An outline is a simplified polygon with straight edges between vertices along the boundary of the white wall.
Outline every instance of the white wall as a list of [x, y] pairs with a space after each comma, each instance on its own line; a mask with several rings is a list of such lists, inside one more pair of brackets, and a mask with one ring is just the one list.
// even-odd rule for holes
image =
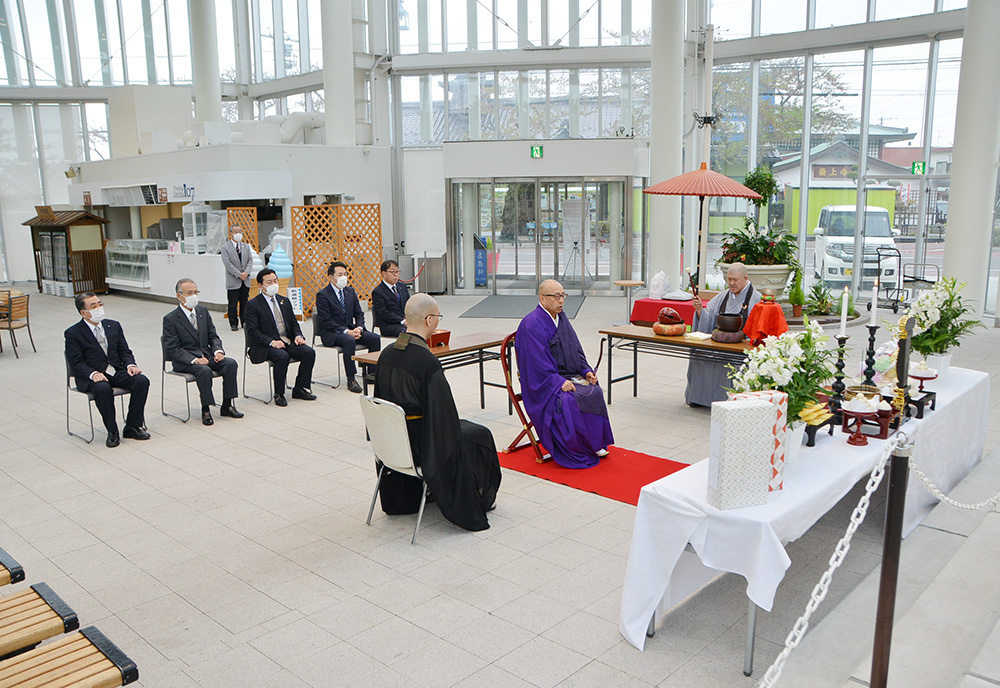
[[[562, 177], [601, 176], [648, 176], [648, 139], [623, 139], [466, 142], [445, 143], [443, 147], [443, 170], [445, 178], [506, 177]], [[543, 146], [543, 158], [530, 158], [531, 146]]]
[[445, 203], [445, 177], [443, 165], [444, 155], [440, 149], [430, 150], [404, 150], [403, 161], [405, 220], [405, 253], [421, 254], [425, 251], [438, 252], [446, 250]]
[[109, 128], [111, 148], [114, 156], [118, 157], [138, 154], [140, 150], [140, 137], [144, 132], [167, 131], [180, 140], [185, 130], [190, 128], [192, 119], [192, 89], [188, 87], [148, 86], [132, 86], [110, 89], [108, 93], [109, 111]]

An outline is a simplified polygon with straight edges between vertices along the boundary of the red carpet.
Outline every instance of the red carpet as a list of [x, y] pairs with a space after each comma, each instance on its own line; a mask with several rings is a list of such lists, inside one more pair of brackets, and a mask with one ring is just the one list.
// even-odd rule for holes
[[536, 463], [533, 450], [529, 447], [510, 454], [498, 453], [501, 466], [513, 470], [619, 501], [636, 505], [643, 486], [682, 469], [688, 465], [613, 446], [611, 446], [607, 457], [602, 458], [597, 466], [587, 469], [566, 469], [551, 460], [542, 464]]

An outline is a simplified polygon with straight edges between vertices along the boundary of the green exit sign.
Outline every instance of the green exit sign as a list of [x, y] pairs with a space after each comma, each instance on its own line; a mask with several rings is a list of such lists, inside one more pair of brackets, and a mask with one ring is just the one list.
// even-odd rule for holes
[[530, 157], [533, 159], [539, 159], [543, 158], [543, 145], [534, 145], [530, 147]]
[[918, 175], [924, 175], [926, 172], [926, 161], [914, 161], [911, 165], [911, 174]]

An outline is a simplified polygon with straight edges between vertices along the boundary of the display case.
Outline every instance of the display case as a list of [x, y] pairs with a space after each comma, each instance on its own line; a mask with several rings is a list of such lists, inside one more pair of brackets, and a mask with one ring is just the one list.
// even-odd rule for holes
[[105, 257], [103, 249], [103, 226], [108, 220], [84, 211], [64, 211], [54, 212], [49, 206], [36, 206], [37, 216], [23, 223], [31, 229], [38, 288], [40, 292], [60, 296], [68, 296], [87, 291], [102, 293], [107, 291]]
[[120, 239], [109, 241], [106, 247], [108, 282], [115, 286], [117, 282], [128, 286], [149, 287], [150, 283], [148, 251], [157, 250], [167, 250], [169, 241], [160, 239]]
[[184, 207], [182, 211], [183, 241], [183, 252], [189, 254], [217, 253], [228, 238], [228, 231], [226, 223], [227, 212], [212, 210], [210, 206], [204, 203], [194, 202]]

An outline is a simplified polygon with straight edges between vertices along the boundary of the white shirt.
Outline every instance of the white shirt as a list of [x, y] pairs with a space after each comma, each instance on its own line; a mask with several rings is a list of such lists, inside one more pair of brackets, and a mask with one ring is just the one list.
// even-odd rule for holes
[[[383, 284], [387, 286], [397, 300], [398, 302], [399, 294], [396, 284], [391, 285], [383, 280]], [[399, 322], [401, 324], [405, 323], [405, 318]]]
[[[184, 305], [180, 304], [181, 311], [190, 322], [193, 316], [196, 321], [196, 314], [194, 310], [188, 308]], [[219, 349], [214, 351], [213, 354], [224, 353], [224, 350]], [[196, 358], [191, 359], [191, 364], [195, 364]], [[194, 329], [198, 330], [197, 325]]]
[[558, 316], [553, 314], [543, 307], [543, 310], [547, 313], [552, 320], [557, 329], [558, 329], [559, 321]]

